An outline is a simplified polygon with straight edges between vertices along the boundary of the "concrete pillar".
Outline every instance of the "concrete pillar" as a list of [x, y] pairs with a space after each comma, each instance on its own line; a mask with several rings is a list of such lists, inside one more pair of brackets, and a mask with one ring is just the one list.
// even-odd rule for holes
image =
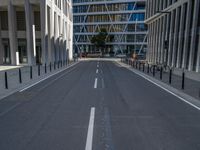
[[48, 65], [52, 62], [52, 58], [51, 43], [51, 24], [50, 26], [51, 22], [51, 17], [50, 19], [51, 15], [51, 11], [49, 6], [47, 6], [47, 15], [46, 13], [47, 19], [46, 18], [47, 22], [47, 34], [48, 32], [47, 37], [47, 46], [48, 44], [47, 48], [48, 46], [47, 52], [47, 56], [48, 54], [47, 59], [47, 65]]
[[59, 30], [60, 30], [59, 26], [60, 28], [58, 18], [58, 14], [56, 14], [55, 18], [56, 28], [55, 26], [56, 36], [56, 60], [59, 61], [60, 61], [60, 44], [59, 46], [60, 42], [60, 33]]
[[173, 33], [174, 35], [173, 30], [174, 26], [174, 22], [175, 18], [174, 20], [175, 15], [175, 11], [174, 10], [172, 11], [170, 16], [171, 16], [170, 30], [169, 37], [169, 41], [168, 56], [168, 65], [171, 66], [172, 64], [172, 59], [173, 45]]
[[33, 34], [36, 31], [33, 31], [34, 27], [33, 29], [34, 22], [33, 18], [34, 18], [32, 6], [29, 1], [30, 0], [26, 0], [25, 3], [25, 11], [26, 25], [26, 29], [27, 51], [28, 61], [28, 65], [35, 65], [36, 63], [36, 52], [34, 46], [35, 41]]
[[71, 22], [69, 28], [70, 26], [70, 30], [68, 31], [70, 31], [69, 38], [69, 59], [73, 59], [73, 25]]
[[159, 20], [159, 24], [158, 33], [158, 60], [157, 60], [160, 64], [161, 62], [162, 54], [161, 56], [162, 50], [162, 46], [161, 48], [162, 42], [162, 33], [163, 29], [162, 31], [163, 22], [163, 18], [162, 16]]
[[177, 53], [178, 39], [178, 28], [180, 24], [179, 20], [180, 21], [179, 17], [180, 19], [180, 8], [176, 8], [175, 23], [174, 29], [175, 27], [174, 32], [174, 36], [173, 40], [175, 41], [173, 43], [174, 47], [173, 45], [172, 60], [172, 67], [176, 67]]
[[187, 61], [187, 57], [189, 49], [189, 44], [190, 28], [191, 17], [192, 7], [192, 1], [188, 1], [187, 9], [186, 22], [185, 33], [184, 37], [185, 37], [183, 48], [184, 48], [183, 51], [183, 55], [182, 68], [186, 68]]
[[155, 39], [154, 43], [155, 41], [154, 50], [154, 63], [158, 62], [157, 61], [158, 53], [157, 45], [158, 43], [157, 39], [158, 40], [157, 34], [158, 32], [157, 28], [158, 30], [158, 20], [155, 21], [154, 35], [154, 41]]
[[58, 58], [59, 54], [59, 50], [58, 43], [59, 39], [57, 38], [59, 38], [58, 33], [59, 35], [58, 30], [58, 17], [56, 13], [54, 13], [54, 17], [55, 25], [54, 23], [55, 28], [54, 33], [54, 38], [55, 42], [54, 40], [55, 47], [54, 45], [55, 49], [55, 61], [57, 62], [60, 60]]
[[193, 20], [191, 20], [193, 24], [192, 25], [192, 35], [191, 40], [190, 51], [189, 64], [188, 68], [191, 72], [193, 70], [193, 66], [195, 62], [196, 63], [195, 61], [194, 63], [194, 58], [195, 56], [194, 57], [196, 45], [197, 44], [199, 43], [196, 43], [197, 33], [198, 29], [197, 31], [198, 20], [199, 14], [198, 15], [199, 11], [200, 0], [199, 2], [199, 0], [195, 0], [194, 3], [194, 14], [192, 14], [193, 16]]
[[8, 6], [8, 20], [9, 28], [8, 26], [9, 32], [9, 40], [10, 44], [11, 58], [11, 64], [14, 65], [19, 65], [19, 55], [17, 41], [17, 35], [16, 30], [17, 32], [16, 19], [16, 12], [15, 8], [12, 4], [11, 1], [13, 0], [10, 0]]
[[184, 31], [184, 28], [185, 16], [186, 18], [185, 13], [186, 9], [185, 5], [183, 5], [181, 6], [182, 10], [181, 8], [181, 13], [179, 14], [181, 14], [180, 18], [181, 16], [180, 21], [180, 27], [179, 34], [178, 39], [179, 37], [178, 43], [178, 47], [177, 58], [176, 67], [179, 68], [181, 67], [182, 51], [183, 47], [183, 39], [184, 33], [183, 29]]
[[1, 17], [0, 20], [0, 65], [3, 64], [3, 56], [4, 58], [3, 52], [3, 48], [1, 34]]
[[50, 26], [50, 36], [51, 46], [49, 48], [51, 52], [51, 62], [53, 63], [55, 60], [55, 38], [54, 29], [55, 31], [54, 27], [55, 29], [54, 23], [55, 25], [54, 20], [55, 22], [54, 17], [54, 5], [52, 5], [50, 13], [50, 23], [51, 21]]
[[162, 19], [162, 24], [161, 37], [161, 47], [160, 45], [161, 51], [161, 61], [160, 59], [161, 63], [164, 63], [164, 45], [165, 37], [166, 23], [166, 16], [167, 18], [166, 14]]
[[[198, 48], [197, 59], [196, 68], [196, 72], [200, 72], [200, 44], [199, 44]], [[199, 40], [198, 43], [200, 43], [200, 39], [200, 35], [197, 36], [199, 36]]]
[[41, 23], [41, 39], [42, 55], [42, 64], [45, 65], [45, 63], [48, 64], [48, 35], [47, 20], [47, 4], [46, 0], [42, 0], [41, 2], [40, 0], [40, 13], [41, 17], [40, 15]]

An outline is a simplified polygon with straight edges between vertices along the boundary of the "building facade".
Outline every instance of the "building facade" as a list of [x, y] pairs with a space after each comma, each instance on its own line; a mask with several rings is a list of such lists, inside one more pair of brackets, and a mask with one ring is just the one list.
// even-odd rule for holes
[[149, 32], [148, 37], [148, 49], [147, 58], [149, 62], [154, 63], [163, 63], [173, 67], [188, 69], [186, 70], [200, 72], [200, 16], [200, 0], [147, 0], [147, 4], [146, 21], [145, 21], [148, 25]]
[[72, 15], [72, 5], [71, 0], [0, 0], [0, 64], [23, 65], [47, 64], [60, 61], [65, 61], [67, 58], [72, 59], [73, 30]]
[[78, 53], [79, 52], [91, 52], [95, 50], [94, 46], [91, 42], [92, 37], [97, 34], [103, 27], [108, 33], [106, 40], [106, 47], [107, 53], [111, 51], [116, 53], [125, 53], [134, 51], [141, 52], [145, 51], [146, 47], [146, 41], [147, 29], [144, 23], [145, 15], [145, 0], [125, 0], [127, 1], [119, 0], [73, 0], [74, 24], [74, 51]]

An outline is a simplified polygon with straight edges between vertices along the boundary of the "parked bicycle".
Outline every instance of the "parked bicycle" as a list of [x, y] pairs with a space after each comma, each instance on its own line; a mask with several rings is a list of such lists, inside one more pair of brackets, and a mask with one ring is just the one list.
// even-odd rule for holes
[[164, 72], [168, 72], [172, 69], [173, 71], [173, 67], [171, 67], [165, 63], [157, 63], [155, 64], [150, 67], [150, 72], [153, 73], [153, 72], [156, 73], [160, 71], [162, 67], [163, 71]]

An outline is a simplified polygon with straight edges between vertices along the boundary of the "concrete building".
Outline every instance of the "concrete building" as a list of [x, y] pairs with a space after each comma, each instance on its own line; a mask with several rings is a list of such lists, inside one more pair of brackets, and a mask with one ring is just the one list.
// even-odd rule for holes
[[149, 32], [148, 37], [148, 52], [147, 57], [149, 62], [156, 63], [163, 63], [173, 67], [182, 68], [192, 71], [200, 72], [200, 12], [200, 0], [147, 0], [146, 18], [146, 22], [148, 25]]
[[71, 0], [0, 0], [0, 64], [23, 65], [34, 65], [39, 63], [44, 64], [48, 64], [51, 62], [65, 61], [67, 58], [72, 59], [72, 45], [73, 43], [72, 38], [73, 34], [72, 11], [72, 7]]
[[91, 40], [94, 35], [98, 34], [101, 28], [107, 29], [108, 35], [106, 41], [106, 48], [107, 52], [112, 51], [116, 53], [125, 53], [134, 51], [138, 52], [140, 51], [144, 52], [146, 49], [146, 41], [147, 29], [144, 23], [145, 15], [145, 4], [146, 0], [105, 0], [73, 0], [74, 24], [74, 52], [91, 52], [95, 50], [94, 44], [91, 44]]

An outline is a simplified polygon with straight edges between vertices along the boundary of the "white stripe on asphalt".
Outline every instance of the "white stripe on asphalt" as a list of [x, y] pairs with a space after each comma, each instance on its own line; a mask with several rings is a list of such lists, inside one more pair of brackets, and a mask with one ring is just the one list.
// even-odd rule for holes
[[193, 107], [199, 110], [200, 110], [200, 107], [199, 107], [185, 99], [171, 91], [164, 87], [153, 81], [140, 73], [133, 71], [129, 69], [129, 70], [142, 77], [150, 82], [164, 90], [169, 93], [183, 101]]
[[97, 68], [99, 68], [99, 65], [97, 65]]
[[98, 68], [96, 71], [96, 74], [98, 74], [99, 70], [98, 72]]
[[93, 135], [94, 126], [95, 114], [95, 107], [92, 107], [91, 110], [90, 114], [90, 118], [88, 127], [87, 138], [86, 143], [85, 150], [92, 150]]
[[48, 76], [43, 79], [42, 79], [35, 83], [29, 86], [28, 86], [18, 92], [22, 92], [34, 86], [47, 79], [61, 72], [65, 71], [65, 70], [70, 68], [79, 63], [78, 61], [77, 63], [73, 64], [72, 65], [67, 67], [66, 69], [62, 70], [59, 71]]
[[95, 90], [97, 88], [97, 84], [98, 80], [99, 79], [95, 78], [94, 86]]

